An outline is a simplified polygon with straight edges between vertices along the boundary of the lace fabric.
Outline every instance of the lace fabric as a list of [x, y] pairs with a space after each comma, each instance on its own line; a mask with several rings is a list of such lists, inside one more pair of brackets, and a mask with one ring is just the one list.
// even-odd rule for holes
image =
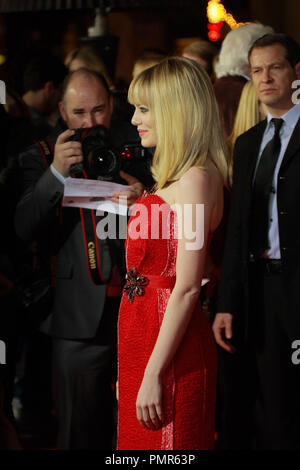
[[[156, 341], [172, 289], [167, 287], [160, 287], [158, 282], [155, 288], [144, 287], [144, 296], [135, 296], [131, 303], [124, 294], [121, 302], [118, 331], [119, 337], [118, 348], [119, 402], [118, 425], [118, 449], [141, 450], [210, 449], [214, 444], [214, 419], [216, 372], [216, 349], [209, 325], [198, 303], [182, 342], [179, 347], [163, 378], [163, 397], [164, 427], [157, 431], [151, 431], [142, 427], [136, 417], [136, 399], [143, 377], [144, 371]], [[126, 249], [127, 270], [133, 266], [142, 277], [169, 279], [176, 277], [177, 235], [177, 221], [176, 214], [167, 203], [156, 194], [145, 194], [137, 201], [139, 210], [132, 215], [129, 222]], [[155, 230], [156, 238], [150, 237], [146, 238], [136, 237], [133, 228], [149, 234], [156, 223], [160, 226]], [[153, 219], [158, 216], [158, 222]]]

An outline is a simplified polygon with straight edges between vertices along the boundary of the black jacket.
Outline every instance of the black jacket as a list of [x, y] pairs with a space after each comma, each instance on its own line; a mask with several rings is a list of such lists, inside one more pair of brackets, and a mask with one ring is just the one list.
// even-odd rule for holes
[[[87, 267], [81, 222], [78, 209], [72, 208], [62, 208], [62, 229], [56, 216], [56, 209], [60, 205], [64, 189], [63, 185], [46, 166], [38, 146], [33, 145], [20, 155], [20, 163], [23, 175], [23, 193], [16, 210], [15, 223], [18, 235], [25, 241], [39, 240], [42, 255], [47, 261], [53, 249], [57, 251], [55, 276], [56, 280], [55, 299], [52, 313], [43, 326], [42, 330], [56, 337], [74, 339], [95, 337], [102, 315], [107, 289], [106, 285], [94, 285], [90, 278]], [[48, 139], [54, 145], [58, 136], [66, 127], [61, 120]], [[56, 243], [52, 244], [55, 237]]]
[[[249, 250], [250, 216], [252, 184], [253, 175], [257, 160], [260, 146], [266, 125], [266, 120], [249, 130], [238, 138], [234, 150], [234, 169], [229, 218], [222, 267], [222, 273], [218, 293], [217, 312], [229, 312], [235, 316], [236, 323], [242, 324], [244, 329], [243, 333], [247, 337], [249, 319], [251, 315], [249, 297]], [[283, 277], [288, 304], [289, 315], [287, 322], [296, 339], [300, 337], [300, 296], [299, 292], [300, 280], [300, 193], [299, 188], [300, 166], [300, 120], [299, 120], [290, 139], [278, 174], [277, 191], [278, 220], [281, 256], [283, 264]]]

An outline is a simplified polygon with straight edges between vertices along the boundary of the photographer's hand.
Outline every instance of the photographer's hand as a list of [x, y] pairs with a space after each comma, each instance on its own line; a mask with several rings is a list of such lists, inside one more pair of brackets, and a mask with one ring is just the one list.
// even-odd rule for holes
[[131, 175], [121, 170], [120, 173], [121, 178], [125, 180], [129, 184], [128, 189], [114, 193], [109, 199], [116, 203], [122, 202], [122, 198], [124, 200], [124, 204], [127, 204], [128, 207], [132, 206], [138, 198], [141, 196], [145, 189], [142, 183], [138, 179]]
[[61, 133], [57, 139], [54, 150], [54, 154], [53, 165], [56, 170], [64, 177], [68, 177], [71, 165], [77, 163], [81, 162], [83, 160], [82, 147], [80, 142], [66, 140], [75, 134], [73, 130], [68, 129], [68, 130]]

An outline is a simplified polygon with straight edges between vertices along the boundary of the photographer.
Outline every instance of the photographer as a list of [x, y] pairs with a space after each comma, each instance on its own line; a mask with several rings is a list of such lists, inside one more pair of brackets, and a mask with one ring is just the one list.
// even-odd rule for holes
[[[72, 138], [75, 129], [99, 126], [109, 129], [112, 123], [113, 101], [105, 80], [97, 73], [83, 68], [69, 74], [64, 83], [62, 100], [59, 105], [61, 118], [55, 131], [49, 136], [47, 145], [43, 142], [31, 147], [20, 156], [24, 183], [23, 194], [17, 208], [15, 219], [18, 235], [25, 240], [38, 240], [40, 260], [54, 260], [55, 292], [52, 312], [41, 325], [41, 330], [53, 336], [53, 375], [54, 405], [58, 420], [58, 449], [111, 449], [114, 432], [114, 399], [112, 387], [116, 371], [116, 335], [117, 317], [121, 291], [121, 275], [114, 261], [119, 260], [119, 254], [111, 252], [112, 275], [109, 283], [96, 284], [88, 273], [84, 230], [79, 208], [61, 208], [65, 177], [70, 177], [71, 165], [81, 165], [86, 169], [86, 158], [82, 143]], [[133, 176], [122, 171], [121, 176], [131, 187], [125, 192], [130, 206], [143, 191], [143, 185]], [[144, 174], [144, 165], [138, 178], [142, 182], [149, 180], [149, 174]], [[132, 130], [128, 123], [120, 122], [120, 128], [124, 125], [125, 133]], [[96, 211], [89, 211], [97, 224]], [[44, 161], [50, 157], [49, 169]], [[114, 121], [114, 127], [118, 130], [117, 117]]]

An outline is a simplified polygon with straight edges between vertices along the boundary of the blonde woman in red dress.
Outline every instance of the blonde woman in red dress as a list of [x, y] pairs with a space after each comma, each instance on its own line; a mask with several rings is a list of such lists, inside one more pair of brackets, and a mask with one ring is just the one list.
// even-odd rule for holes
[[139, 198], [133, 209], [129, 223], [126, 243], [127, 279], [119, 314], [118, 373], [119, 404], [118, 425], [118, 449], [166, 450], [181, 449], [213, 449], [217, 359], [216, 347], [208, 321], [201, 309], [199, 298], [211, 236], [221, 221], [223, 210], [223, 190], [227, 180], [227, 168], [217, 106], [209, 77], [201, 66], [185, 58], [170, 58], [140, 73], [132, 82], [129, 91], [129, 100], [136, 108], [131, 122], [136, 125], [144, 147], [156, 147], [152, 170], [156, 183], [154, 191]]

